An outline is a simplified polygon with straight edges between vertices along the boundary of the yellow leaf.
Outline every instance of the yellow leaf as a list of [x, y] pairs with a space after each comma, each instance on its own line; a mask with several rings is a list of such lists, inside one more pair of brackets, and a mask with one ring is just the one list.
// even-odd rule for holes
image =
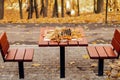
[[5, 66], [1, 66], [1, 68], [5, 68]]
[[96, 42], [92, 42], [92, 44], [98, 44]]
[[108, 78], [104, 79], [107, 80], [111, 80]]
[[39, 63], [35, 63], [31, 65], [34, 67], [39, 67], [41, 65]]
[[81, 56], [85, 59], [90, 59], [89, 55], [87, 54]]
[[112, 68], [115, 68], [115, 65], [113, 64], [108, 65]]
[[72, 61], [68, 63], [71, 65], [76, 63], [74, 62], [76, 61]]
[[111, 75], [111, 72], [109, 71], [105, 71], [105, 74], [109, 76]]
[[19, 45], [21, 43], [16, 43], [16, 45]]
[[117, 76], [120, 77], [120, 73], [117, 73]]
[[93, 63], [92, 62], [91, 67], [96, 67], [97, 65], [97, 63]]

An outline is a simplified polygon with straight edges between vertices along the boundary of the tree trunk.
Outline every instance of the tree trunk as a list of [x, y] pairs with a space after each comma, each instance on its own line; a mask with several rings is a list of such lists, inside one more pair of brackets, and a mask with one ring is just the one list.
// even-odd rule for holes
[[40, 16], [41, 15], [43, 14], [44, 6], [44, 2], [45, 1], [41, 0], [41, 4], [42, 4], [40, 12]]
[[33, 10], [33, 0], [29, 0], [29, 4], [28, 13], [28, 19], [31, 19], [32, 18]]
[[34, 0], [34, 5], [36, 16], [36, 18], [39, 18], [38, 11], [38, 5], [36, 1], [37, 0]]
[[94, 0], [94, 11], [95, 13], [99, 13], [103, 11], [103, 5], [104, 1], [102, 0]]
[[58, 17], [58, 7], [57, 0], [55, 0], [53, 11], [53, 17]]
[[20, 14], [20, 18], [23, 19], [22, 10], [22, 0], [19, 0], [19, 4]]
[[44, 13], [45, 17], [47, 17], [47, 13], [48, 5], [48, 0], [45, 1], [46, 3], [45, 7], [44, 10], [45, 8]]
[[61, 0], [61, 12], [62, 10], [61, 15], [63, 18], [64, 16], [64, 0]]
[[77, 0], [78, 8], [78, 17], [79, 15], [80, 9], [79, 6], [80, 8], [79, 1], [79, 0]]
[[106, 12], [105, 19], [105, 23], [107, 23], [107, 19], [108, 7], [108, 0], [106, 0]]
[[4, 17], [4, 0], [0, 0], [0, 19], [3, 19]]
[[[43, 13], [43, 17], [47, 17], [47, 12], [48, 4], [48, 0], [43, 1], [45, 0], [41, 0], [42, 5], [40, 13], [41, 16]], [[45, 5], [45, 3], [46, 3], [46, 4]]]

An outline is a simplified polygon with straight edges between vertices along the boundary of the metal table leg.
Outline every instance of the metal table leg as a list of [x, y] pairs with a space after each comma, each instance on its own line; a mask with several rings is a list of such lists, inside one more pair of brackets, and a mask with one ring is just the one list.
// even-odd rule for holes
[[20, 80], [22, 78], [24, 78], [24, 67], [22, 66], [24, 66], [23, 62], [18, 62], [19, 72], [19, 76]]
[[60, 47], [60, 78], [65, 78], [65, 47], [61, 46]]
[[104, 63], [104, 59], [99, 59], [98, 66], [98, 76], [102, 76], [103, 74]]

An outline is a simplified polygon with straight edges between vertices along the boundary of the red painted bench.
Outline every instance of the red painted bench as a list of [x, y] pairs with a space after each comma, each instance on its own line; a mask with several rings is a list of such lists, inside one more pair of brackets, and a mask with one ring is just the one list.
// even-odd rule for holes
[[102, 76], [104, 72], [103, 73], [104, 63], [104, 59], [118, 59], [120, 52], [120, 30], [119, 29], [115, 29], [114, 35], [112, 40], [111, 43], [112, 46], [88, 46], [87, 49], [89, 55], [91, 59], [98, 59], [99, 60], [98, 63], [98, 76]]
[[0, 36], [0, 49], [2, 56], [2, 57], [5, 63], [6, 62], [18, 62], [19, 72], [19, 76], [20, 80], [22, 78], [24, 78], [24, 66], [23, 62], [31, 62], [33, 59], [34, 49], [30, 48], [16, 48], [12, 49], [14, 48], [8, 48], [10, 47], [9, 43], [7, 39], [7, 36], [5, 32], [3, 32]]

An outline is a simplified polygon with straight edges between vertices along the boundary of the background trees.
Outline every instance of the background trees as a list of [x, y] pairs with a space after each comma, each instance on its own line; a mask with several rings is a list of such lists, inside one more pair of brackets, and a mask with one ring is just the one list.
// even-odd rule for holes
[[[94, 16], [98, 15], [102, 15], [101, 14], [104, 16], [107, 15], [105, 12], [107, 13], [108, 12], [106, 11], [111, 12], [118, 11], [116, 12], [120, 11], [119, 6], [120, 8], [119, 3], [120, 5], [120, 0], [0, 0], [0, 19], [4, 19], [3, 18], [7, 20], [6, 18], [9, 16], [11, 16], [11, 19], [15, 18], [16, 19], [23, 19], [21, 20], [26, 19], [26, 20], [28, 19], [32, 19], [37, 20], [34, 18], [38, 18], [37, 21], [39, 18], [43, 18], [45, 17], [53, 19], [51, 18], [56, 17], [66, 17], [64, 18], [68, 17], [72, 17], [70, 16], [78, 17], [77, 19], [81, 18], [83, 14], [84, 15], [88, 15], [93, 14], [93, 16], [95, 12], [96, 15]], [[108, 1], [108, 9], [107, 9], [106, 5], [106, 1]], [[106, 18], [104, 17], [104, 20], [108, 19], [107, 18], [106, 16]], [[4, 18], [4, 14], [5, 12], [5, 16]], [[108, 17], [109, 16], [109, 12], [108, 14]], [[16, 15], [18, 17], [15, 17]], [[13, 15], [14, 17], [12, 17]]]

